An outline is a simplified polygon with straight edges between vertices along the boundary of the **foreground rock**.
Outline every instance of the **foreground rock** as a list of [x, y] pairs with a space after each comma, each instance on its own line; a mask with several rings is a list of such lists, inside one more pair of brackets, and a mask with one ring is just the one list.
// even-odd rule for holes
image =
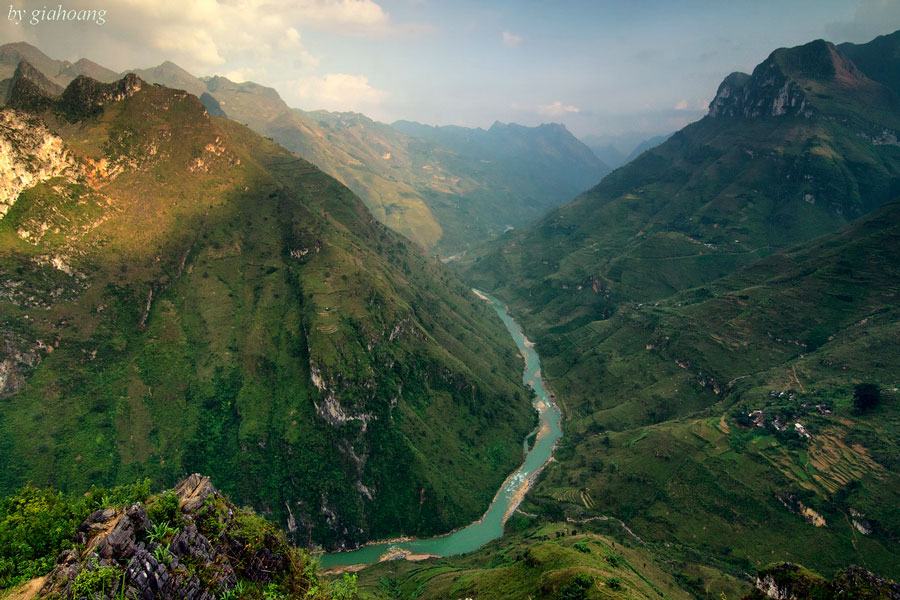
[[206, 477], [195, 474], [178, 484], [174, 490], [150, 498], [146, 504], [136, 503], [128, 507], [97, 510], [86, 519], [76, 533], [76, 547], [60, 553], [55, 567], [40, 590], [40, 597], [67, 598], [105, 598], [211, 600], [218, 598], [291, 597], [318, 598], [356, 598], [352, 578], [320, 588], [308, 554], [287, 544], [283, 535], [273, 524], [248, 510], [238, 508], [223, 498]]

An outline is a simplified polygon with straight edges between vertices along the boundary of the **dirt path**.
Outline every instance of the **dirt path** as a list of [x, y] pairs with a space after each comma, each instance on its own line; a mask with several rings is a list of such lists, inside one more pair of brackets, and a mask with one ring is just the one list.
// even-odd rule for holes
[[37, 597], [40, 590], [46, 581], [48, 576], [45, 575], [23, 583], [11, 589], [4, 595], [0, 596], [0, 600], [31, 600]]

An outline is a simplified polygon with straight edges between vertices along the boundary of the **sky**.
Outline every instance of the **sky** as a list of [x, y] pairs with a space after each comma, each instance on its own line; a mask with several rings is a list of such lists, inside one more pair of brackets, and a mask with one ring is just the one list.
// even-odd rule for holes
[[[304, 109], [353, 110], [385, 122], [404, 119], [439, 125], [490, 126], [495, 120], [531, 125], [560, 121], [578, 136], [613, 136], [636, 132], [649, 136], [674, 131], [701, 117], [725, 74], [738, 70], [749, 72], [773, 50], [822, 38], [835, 42], [864, 42], [900, 28], [900, 0], [523, 0], [97, 0], [57, 1], [8, 0], [0, 5], [0, 42], [28, 41], [55, 59], [75, 60], [85, 57], [117, 71], [149, 67], [169, 59], [198, 76], [220, 74], [236, 81], [250, 80], [276, 88], [289, 105]], [[104, 11], [102, 19], [52, 21], [48, 16], [61, 5], [66, 10]], [[16, 10], [24, 10], [25, 19], [17, 23]]]

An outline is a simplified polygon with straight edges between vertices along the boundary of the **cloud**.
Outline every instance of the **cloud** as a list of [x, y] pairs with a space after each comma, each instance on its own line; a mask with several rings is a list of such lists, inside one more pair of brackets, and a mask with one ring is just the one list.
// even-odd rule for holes
[[848, 41], [858, 43], [867, 42], [879, 35], [891, 33], [900, 28], [900, 3], [896, 0], [861, 0], [853, 20], [849, 22], [839, 22], [826, 25], [825, 29], [828, 39], [837, 43]]
[[537, 112], [542, 115], [553, 117], [560, 117], [570, 113], [577, 113], [581, 112], [581, 109], [572, 105], [564, 105], [561, 101], [557, 101], [548, 105], [542, 105], [538, 107]]
[[367, 76], [338, 73], [329, 73], [322, 77], [307, 77], [296, 82], [295, 87], [296, 95], [307, 109], [325, 109], [335, 111], [371, 112], [389, 97], [388, 92], [374, 87], [369, 83]]
[[[207, 74], [220, 67], [228, 71], [285, 60], [301, 69], [315, 69], [319, 58], [305, 46], [300, 31], [311, 29], [341, 34], [378, 36], [418, 32], [416, 24], [396, 25], [376, 0], [182, 0], [105, 0], [106, 22], [103, 26], [55, 22], [46, 22], [36, 26], [7, 26], [0, 29], [3, 39], [22, 39], [36, 45], [55, 58], [75, 59], [87, 57], [116, 70], [150, 66], [169, 59], [197, 74]], [[78, 45], [72, 43], [73, 35], [79, 35]]]
[[501, 35], [503, 43], [508, 47], [512, 48], [516, 48], [522, 43], [523, 39], [522, 37], [514, 34], [507, 31], [503, 31]]
[[688, 104], [687, 100], [683, 99], [679, 101], [678, 101], [674, 107], [675, 110], [687, 110], [688, 108]]

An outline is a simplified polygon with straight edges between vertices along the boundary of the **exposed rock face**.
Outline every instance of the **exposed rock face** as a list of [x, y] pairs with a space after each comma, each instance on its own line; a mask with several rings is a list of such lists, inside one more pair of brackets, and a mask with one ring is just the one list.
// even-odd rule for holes
[[41, 592], [41, 596], [72, 597], [75, 582], [82, 570], [118, 569], [107, 590], [107, 597], [117, 597], [120, 586], [125, 585], [125, 597], [146, 600], [161, 598], [185, 600], [214, 600], [236, 585], [238, 576], [265, 585], [287, 568], [289, 561], [285, 545], [270, 534], [263, 534], [261, 540], [245, 539], [237, 524], [236, 509], [222, 498], [207, 478], [194, 474], [175, 487], [182, 519], [177, 532], [161, 539], [144, 506], [140, 502], [125, 509], [97, 510], [88, 517], [76, 534], [76, 542], [85, 546], [81, 552], [75, 549], [62, 553]]
[[818, 41], [797, 48], [776, 50], [749, 75], [739, 72], [733, 73], [724, 79], [710, 105], [709, 115], [713, 117], [736, 117], [755, 118], [769, 116], [797, 115], [809, 117], [816, 113], [808, 98], [805, 83], [810, 80], [836, 82], [844, 87], [851, 88], [863, 87], [871, 83], [850, 60], [840, 55], [830, 43]]
[[857, 566], [852, 566], [838, 572], [830, 582], [820, 576], [797, 565], [789, 563], [778, 563], [759, 572], [756, 579], [756, 589], [743, 600], [756, 600], [769, 598], [775, 600], [832, 600], [858, 598], [882, 598], [888, 600], [900, 600], [900, 584], [883, 578], [867, 570]]
[[33, 342], [0, 327], [0, 370], [0, 399], [16, 392], [25, 384], [25, 373], [38, 364], [46, 353], [52, 351], [53, 347], [39, 340]]
[[64, 113], [71, 121], [91, 116], [99, 112], [104, 105], [131, 97], [146, 84], [132, 72], [120, 80], [112, 83], [102, 83], [85, 76], [79, 76], [71, 82], [61, 96], [61, 106]]
[[0, 218], [3, 218], [19, 196], [20, 192], [50, 178], [65, 175], [76, 178], [80, 173], [80, 168], [65, 147], [63, 140], [54, 134], [38, 119], [12, 109], [2, 109], [0, 113]]
[[719, 87], [716, 96], [710, 105], [710, 117], [743, 117], [778, 116], [788, 114], [808, 114], [804, 93], [796, 82], [788, 80], [777, 70], [777, 66], [773, 65], [773, 71], [769, 73], [764, 85], [758, 87], [750, 84], [751, 77], [743, 73], [734, 73], [728, 76]]

